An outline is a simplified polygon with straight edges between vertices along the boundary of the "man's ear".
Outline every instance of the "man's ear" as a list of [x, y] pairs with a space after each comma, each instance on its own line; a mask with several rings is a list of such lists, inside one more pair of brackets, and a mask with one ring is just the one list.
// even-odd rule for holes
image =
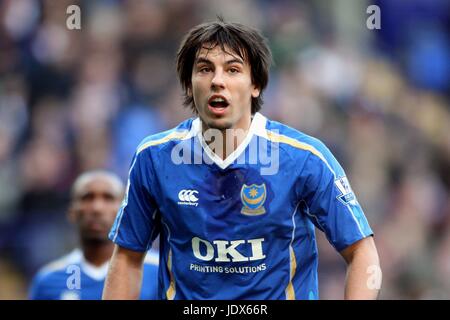
[[187, 88], [186, 92], [187, 96], [192, 97], [192, 87], [190, 84]]
[[260, 93], [260, 89], [254, 85], [253, 86], [252, 92], [251, 94], [253, 98], [255, 98], [259, 97]]
[[76, 223], [76, 212], [74, 208], [73, 203], [68, 209], [67, 214], [67, 218], [69, 222], [73, 224]]

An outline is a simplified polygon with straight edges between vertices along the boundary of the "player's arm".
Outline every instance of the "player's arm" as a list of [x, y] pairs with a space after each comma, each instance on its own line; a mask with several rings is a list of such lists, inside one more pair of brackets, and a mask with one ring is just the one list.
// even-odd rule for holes
[[145, 252], [139, 252], [130, 250], [116, 245], [111, 259], [102, 298], [105, 300], [114, 300], [137, 299], [139, 298], [141, 288], [143, 263], [145, 256]]
[[304, 186], [300, 183], [300, 189], [307, 205], [307, 215], [310, 219], [319, 229], [324, 231], [329, 241], [338, 252], [343, 256], [347, 263], [347, 275], [344, 294], [345, 299], [373, 299], [377, 298], [381, 283], [381, 272], [377, 250], [372, 237], [373, 233], [361, 207], [352, 189], [343, 169], [329, 150], [323, 144], [316, 141], [316, 148], [321, 152], [321, 157], [312, 155], [308, 158], [303, 170], [307, 178]]
[[142, 149], [139, 147], [132, 161], [125, 197], [120, 208], [113, 226], [109, 234], [109, 239], [113, 241], [116, 245], [111, 259], [108, 273], [103, 292], [103, 299], [138, 299], [140, 295], [141, 286], [143, 275], [143, 264], [146, 253], [155, 237], [157, 237], [160, 224], [160, 217], [158, 212], [156, 203], [153, 196], [152, 183], [154, 177], [152, 169], [151, 156], [149, 149]]
[[349, 246], [340, 252], [347, 263], [347, 272], [344, 297], [346, 300], [351, 299], [361, 299], [368, 300], [377, 298], [381, 285], [382, 277], [377, 250], [374, 242], [373, 237], [367, 237]]

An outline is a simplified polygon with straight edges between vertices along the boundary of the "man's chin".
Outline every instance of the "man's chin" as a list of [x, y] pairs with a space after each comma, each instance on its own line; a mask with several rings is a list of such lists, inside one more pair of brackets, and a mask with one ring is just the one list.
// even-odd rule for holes
[[209, 129], [225, 130], [233, 127], [233, 124], [228, 120], [223, 118], [221, 119], [207, 119], [207, 121], [204, 121]]
[[107, 235], [103, 234], [88, 234], [83, 236], [83, 241], [92, 245], [99, 245], [104, 243], [109, 242]]

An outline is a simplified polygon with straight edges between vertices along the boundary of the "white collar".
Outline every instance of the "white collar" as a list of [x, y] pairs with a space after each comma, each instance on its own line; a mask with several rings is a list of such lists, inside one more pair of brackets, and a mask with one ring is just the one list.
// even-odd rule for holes
[[222, 159], [213, 152], [209, 147], [205, 141], [202, 134], [202, 123], [200, 118], [196, 118], [191, 125], [191, 129], [189, 133], [183, 140], [192, 138], [194, 136], [198, 136], [199, 140], [204, 151], [209, 158], [218, 166], [222, 169], [226, 168], [232, 163], [244, 152], [254, 135], [263, 137], [267, 139], [266, 124], [267, 118], [258, 112], [256, 112], [253, 118], [248, 132], [244, 140], [240, 144], [226, 159]]
[[100, 281], [105, 279], [107, 274], [109, 265], [109, 261], [107, 261], [101, 265], [100, 266], [96, 266], [92, 264], [86, 260], [83, 254], [81, 254], [80, 265], [83, 272], [90, 277], [95, 280]]
[[[100, 281], [104, 280], [106, 278], [109, 266], [109, 261], [107, 261], [100, 266], [96, 266], [92, 264], [86, 260], [83, 253], [81, 249], [77, 248], [70, 253], [65, 260], [67, 264], [74, 263], [79, 263], [82, 270], [86, 275], [95, 280]], [[157, 252], [152, 250], [148, 251], [145, 257], [145, 262], [151, 264], [158, 265], [159, 260], [159, 256]]]

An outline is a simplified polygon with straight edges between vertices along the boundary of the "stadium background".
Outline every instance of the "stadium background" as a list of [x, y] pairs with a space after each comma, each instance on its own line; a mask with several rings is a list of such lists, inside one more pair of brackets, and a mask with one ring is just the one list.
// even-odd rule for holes
[[[331, 1], [238, 1], [180, 0], [148, 1], [2, 0], [0, 7], [0, 299], [25, 299], [30, 279], [39, 267], [70, 250], [77, 242], [75, 231], [65, 219], [69, 189], [74, 177], [82, 171], [94, 168], [108, 168], [120, 174], [124, 179], [135, 147], [144, 136], [173, 126], [191, 114], [181, 107], [181, 94], [174, 70], [174, 56], [181, 37], [190, 27], [221, 14], [228, 20], [242, 22], [260, 28], [269, 39], [275, 60], [262, 112], [269, 117], [281, 121], [323, 140], [344, 166], [375, 233], [384, 274], [381, 299], [450, 299], [450, 123], [449, 92], [450, 62], [449, 25], [450, 2], [446, 0], [376, 1], [349, 0]], [[343, 297], [345, 265], [343, 260], [319, 235], [321, 299], [339, 299]], [[77, 3], [81, 8], [81, 30], [67, 30], [66, 7]], [[372, 3], [381, 7], [381, 30], [368, 30], [366, 7]]]

